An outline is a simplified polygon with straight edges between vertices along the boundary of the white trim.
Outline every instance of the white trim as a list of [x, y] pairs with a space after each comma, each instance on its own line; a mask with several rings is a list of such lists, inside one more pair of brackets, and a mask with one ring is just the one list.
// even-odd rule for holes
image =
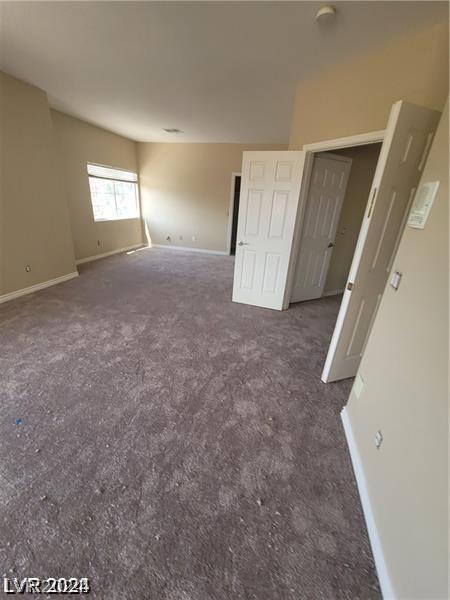
[[337, 295], [342, 294], [345, 290], [345, 288], [341, 289], [340, 289], [328, 291], [323, 294], [323, 297], [325, 297]]
[[379, 130], [355, 135], [312, 143], [303, 145], [303, 150], [309, 152], [317, 152], [340, 149], [349, 147], [382, 142], [385, 136], [385, 130]]
[[151, 244], [150, 247], [167, 249], [171, 250], [175, 250], [193, 252], [210, 254], [217, 255], [228, 255], [228, 252], [224, 251], [211, 250], [207, 249], [179, 246], [160, 244]]
[[24, 288], [5, 294], [0, 296], [0, 304], [20, 297], [24, 295], [30, 294], [54, 285], [73, 279], [79, 275], [78, 270], [59, 277], [49, 280]]
[[228, 219], [227, 238], [227, 247], [226, 254], [230, 255], [231, 251], [231, 240], [232, 226], [234, 207], [234, 197], [236, 181], [236, 177], [242, 177], [242, 172], [232, 172], [231, 177], [231, 184], [230, 199], [228, 213], [229, 221]]
[[124, 247], [104, 253], [99, 254], [91, 256], [76, 260], [76, 265], [82, 264], [93, 261], [113, 255], [126, 252], [132, 250], [146, 246], [142, 243], [141, 243], [125, 247]]
[[370, 542], [382, 593], [384, 600], [395, 600], [396, 596], [389, 573], [380, 538], [377, 528], [368, 490], [362, 462], [357, 447], [351, 423], [345, 406], [341, 412], [341, 417], [345, 433], [351, 459], [368, 532]]

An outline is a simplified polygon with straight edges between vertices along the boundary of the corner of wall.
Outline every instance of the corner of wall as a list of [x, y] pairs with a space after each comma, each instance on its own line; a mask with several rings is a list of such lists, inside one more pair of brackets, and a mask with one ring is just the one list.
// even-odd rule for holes
[[[2, 232], [0, 253], [2, 257], [2, 294], [12, 292], [65, 276], [76, 271], [66, 201], [66, 194], [59, 169], [54, 167], [57, 162], [55, 139], [47, 96], [43, 90], [4, 73], [0, 73], [2, 91], [1, 132], [2, 146], [9, 149], [1, 154], [2, 170]], [[27, 177], [23, 176], [24, 164], [27, 169]]]

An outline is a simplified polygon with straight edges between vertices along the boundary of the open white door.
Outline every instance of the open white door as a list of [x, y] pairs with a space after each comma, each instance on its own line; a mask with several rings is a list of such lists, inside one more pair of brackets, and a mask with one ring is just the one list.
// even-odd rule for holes
[[340, 156], [329, 153], [324, 153], [314, 156], [314, 160], [306, 202], [304, 222], [301, 238], [293, 288], [290, 301], [296, 302], [320, 298], [323, 294], [337, 228], [346, 190], [352, 162], [350, 158]]
[[392, 107], [365, 215], [353, 259], [345, 292], [322, 375], [322, 381], [328, 382], [355, 376], [384, 290], [404, 225], [407, 210], [414, 195], [426, 158], [439, 117], [437, 111], [399, 101]]
[[305, 154], [301, 151], [256, 151], [243, 153], [242, 173], [233, 292], [233, 301], [273, 309], [282, 310], [298, 206]]

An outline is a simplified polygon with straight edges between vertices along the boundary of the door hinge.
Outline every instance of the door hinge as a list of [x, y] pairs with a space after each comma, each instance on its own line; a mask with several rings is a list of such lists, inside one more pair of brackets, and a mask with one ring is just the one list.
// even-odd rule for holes
[[347, 290], [351, 291], [353, 288], [354, 284], [353, 282], [349, 282], [347, 285]]
[[375, 197], [377, 192], [377, 188], [375, 187], [373, 191], [371, 200], [367, 216], [367, 218], [370, 218], [373, 208], [375, 200]]

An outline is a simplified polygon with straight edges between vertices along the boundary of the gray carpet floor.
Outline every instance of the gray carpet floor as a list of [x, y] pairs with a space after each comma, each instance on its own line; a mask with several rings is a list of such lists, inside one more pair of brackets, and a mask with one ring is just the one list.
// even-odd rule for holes
[[376, 599], [380, 593], [339, 413], [348, 396], [350, 381], [324, 385], [319, 378], [339, 306], [339, 297], [298, 304], [284, 313], [231, 303], [233, 258], [148, 248], [81, 266], [79, 278], [0, 306], [1, 450], [0, 475], [0, 573], [12, 577], [90, 577], [90, 598], [110, 600], [259, 600]]

